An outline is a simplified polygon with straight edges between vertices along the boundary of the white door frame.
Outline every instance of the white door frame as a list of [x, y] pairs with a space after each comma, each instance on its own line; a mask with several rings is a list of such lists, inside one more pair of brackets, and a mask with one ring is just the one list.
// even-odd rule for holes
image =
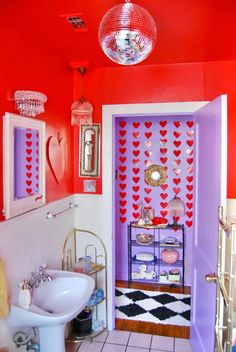
[[113, 175], [114, 155], [114, 136], [115, 138], [114, 123], [115, 115], [149, 115], [158, 116], [173, 115], [190, 115], [208, 103], [208, 101], [200, 101], [196, 102], [186, 102], [164, 103], [131, 104], [107, 105], [103, 105], [102, 112], [102, 184], [103, 188], [102, 203], [102, 213], [101, 220], [103, 223], [103, 233], [106, 238], [106, 242], [108, 261], [108, 311], [108, 329], [111, 330], [115, 328], [115, 244], [114, 215], [114, 179]]

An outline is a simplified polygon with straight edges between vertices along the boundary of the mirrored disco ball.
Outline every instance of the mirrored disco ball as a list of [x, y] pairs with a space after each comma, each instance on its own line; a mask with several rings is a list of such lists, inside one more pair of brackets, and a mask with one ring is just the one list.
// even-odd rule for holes
[[99, 27], [99, 32], [98, 34], [100, 46], [109, 59], [121, 65], [133, 65], [143, 61], [151, 52], [156, 42], [157, 30], [155, 22], [153, 18], [147, 10], [138, 5], [127, 2], [125, 3], [111, 8], [103, 17]]

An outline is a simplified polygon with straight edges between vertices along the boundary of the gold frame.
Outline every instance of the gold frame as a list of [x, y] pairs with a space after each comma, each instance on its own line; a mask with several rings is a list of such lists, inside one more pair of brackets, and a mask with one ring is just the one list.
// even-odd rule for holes
[[[159, 186], [160, 185], [166, 183], [167, 177], [166, 172], [164, 167], [159, 165], [150, 165], [144, 172], [144, 174], [145, 182], [149, 185], [153, 187]], [[158, 180], [154, 180], [151, 176], [153, 172], [158, 172], [160, 176]]]

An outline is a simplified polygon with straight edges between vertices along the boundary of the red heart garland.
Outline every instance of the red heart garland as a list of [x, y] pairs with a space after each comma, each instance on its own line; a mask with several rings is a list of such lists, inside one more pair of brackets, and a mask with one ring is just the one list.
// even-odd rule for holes
[[137, 139], [139, 138], [140, 134], [139, 132], [133, 132], [133, 137]]
[[31, 172], [27, 172], [26, 175], [27, 178], [31, 178], [32, 177], [32, 173]]
[[32, 183], [32, 181], [31, 180], [27, 180], [24, 182], [28, 185], [26, 186], [30, 186]]
[[127, 185], [125, 184], [119, 184], [120, 189], [124, 190], [125, 189]]
[[159, 123], [161, 127], [165, 127], [167, 123], [167, 121], [160, 121]]
[[126, 217], [120, 217], [120, 222], [124, 223], [125, 221], [126, 223]]
[[187, 145], [191, 147], [192, 145], [193, 147], [193, 140], [187, 140], [186, 143], [189, 144]]
[[120, 202], [119, 202], [122, 207], [125, 207], [127, 203], [127, 201], [125, 200], [120, 200]]
[[139, 164], [140, 160], [141, 159], [133, 159], [132, 161], [134, 165], [135, 165]]
[[140, 151], [138, 150], [133, 150], [133, 152], [132, 152], [135, 157], [139, 157], [138, 156], [140, 153]]
[[126, 133], [126, 131], [124, 130], [120, 130], [119, 132], [120, 136], [124, 137]]
[[160, 148], [160, 153], [162, 154], [166, 154], [167, 150], [167, 148]]
[[193, 203], [186, 202], [186, 205], [188, 209], [192, 209], [193, 207]]
[[120, 157], [119, 159], [121, 163], [124, 163], [126, 161], [126, 157]]
[[144, 124], [146, 128], [150, 128], [152, 126], [152, 122], [145, 122]]
[[30, 170], [32, 167], [32, 165], [28, 165], [27, 163], [26, 168], [28, 170]]
[[169, 187], [168, 186], [167, 184], [163, 184], [160, 186], [163, 191], [167, 191], [165, 190]]
[[174, 150], [173, 152], [176, 157], [179, 157], [180, 153], [181, 155], [181, 150]]
[[160, 133], [163, 138], [167, 133], [167, 130], [160, 130]]
[[125, 154], [126, 152], [126, 148], [119, 148], [119, 150], [121, 154]]
[[174, 121], [173, 123], [176, 128], [179, 128], [181, 125], [181, 121]]
[[30, 163], [32, 161], [32, 157], [26, 157], [26, 161]]
[[133, 186], [132, 188], [135, 193], [137, 193], [139, 191], [140, 187], [138, 186]]
[[189, 128], [192, 128], [193, 126], [193, 121], [187, 121], [186, 123]]
[[123, 128], [126, 126], [126, 122], [124, 121], [120, 121], [119, 124], [120, 127]]
[[186, 185], [187, 190], [190, 192], [193, 190], [193, 185]]
[[138, 204], [132, 204], [133, 209], [136, 210], [140, 207], [139, 206]]
[[133, 177], [133, 181], [136, 183], [138, 183], [140, 179], [140, 177]]
[[126, 166], [119, 166], [119, 170], [122, 172], [125, 172], [126, 170]]
[[166, 142], [167, 144], [167, 139], [160, 139], [160, 142], [162, 146], [165, 146]]
[[173, 143], [177, 149], [181, 144], [181, 141], [176, 141], [176, 139]]
[[26, 133], [26, 137], [27, 139], [31, 139], [32, 135], [32, 133]]
[[122, 199], [124, 199], [126, 196], [127, 195], [126, 192], [120, 192], [119, 194]]
[[166, 193], [161, 193], [160, 196], [164, 201], [168, 196], [168, 194]]
[[150, 197], [144, 197], [145, 202], [149, 204], [152, 200], [152, 198]]
[[188, 158], [185, 160], [189, 163], [187, 164], [192, 164], [193, 162], [193, 158]]
[[152, 153], [151, 151], [147, 151], [147, 150], [143, 153], [147, 156], [145, 157], [149, 157], [153, 154]]
[[161, 163], [165, 164], [167, 161], [168, 160], [167, 157], [161, 157], [160, 159]]
[[187, 176], [186, 178], [189, 183], [193, 182], [193, 176]]
[[166, 202], [162, 202], [161, 201], [160, 206], [165, 209], [168, 205], [168, 203]]
[[138, 128], [140, 125], [140, 123], [138, 122], [134, 122], [133, 125], [134, 128]]
[[152, 189], [148, 188], [144, 188], [144, 190], [146, 194], [150, 194], [152, 191]]
[[118, 210], [120, 211], [121, 215], [125, 215], [127, 211], [125, 208], [123, 209]]
[[193, 199], [193, 195], [191, 194], [186, 194], [186, 196], [188, 200], [192, 200]]
[[133, 201], [138, 201], [140, 197], [140, 195], [132, 195], [132, 198], [135, 200]]
[[132, 170], [134, 174], [138, 174], [140, 170], [140, 168], [133, 168]]
[[191, 211], [186, 211], [186, 214], [188, 218], [191, 218], [193, 216], [193, 212]]
[[186, 224], [189, 228], [190, 227], [192, 226], [192, 221], [188, 221], [187, 219]]
[[173, 134], [176, 138], [179, 138], [181, 135], [181, 131], [174, 131]]
[[119, 177], [120, 180], [123, 181], [127, 178], [127, 176], [123, 174], [120, 174]]
[[139, 146], [140, 142], [139, 141], [135, 141], [132, 143], [135, 148], [137, 148]]
[[178, 187], [174, 187], [173, 190], [176, 195], [182, 190]]
[[179, 178], [174, 178], [173, 181], [177, 186], [181, 181], [181, 179]]
[[26, 145], [29, 147], [31, 147], [32, 143], [32, 141], [26, 141]]
[[168, 213], [167, 211], [161, 210], [160, 213], [162, 217], [166, 217]]
[[152, 132], [145, 132], [145, 137], [148, 139], [152, 136]]
[[140, 214], [141, 213], [133, 212], [133, 216], [135, 219], [139, 218]]
[[124, 146], [126, 142], [126, 139], [120, 139], [119, 141], [120, 145]]

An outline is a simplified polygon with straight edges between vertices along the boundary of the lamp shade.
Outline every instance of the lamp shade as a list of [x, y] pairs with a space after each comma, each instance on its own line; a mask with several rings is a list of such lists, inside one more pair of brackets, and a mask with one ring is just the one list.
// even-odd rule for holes
[[92, 117], [93, 107], [91, 103], [82, 99], [79, 100], [74, 102], [73, 102], [71, 106], [71, 124], [74, 125], [86, 124], [91, 125], [93, 121], [92, 122]]
[[176, 221], [177, 216], [178, 217], [181, 217], [185, 215], [185, 205], [183, 201], [175, 196], [174, 198], [169, 201], [167, 211], [168, 211], [168, 215], [174, 218], [174, 224], [178, 223]]
[[104, 16], [101, 21], [98, 34], [100, 46], [109, 59], [121, 65], [131, 65], [136, 64], [142, 61], [150, 54], [154, 47], [156, 41], [157, 29], [154, 19], [148, 11], [139, 5], [128, 2], [118, 5], [110, 9]]

